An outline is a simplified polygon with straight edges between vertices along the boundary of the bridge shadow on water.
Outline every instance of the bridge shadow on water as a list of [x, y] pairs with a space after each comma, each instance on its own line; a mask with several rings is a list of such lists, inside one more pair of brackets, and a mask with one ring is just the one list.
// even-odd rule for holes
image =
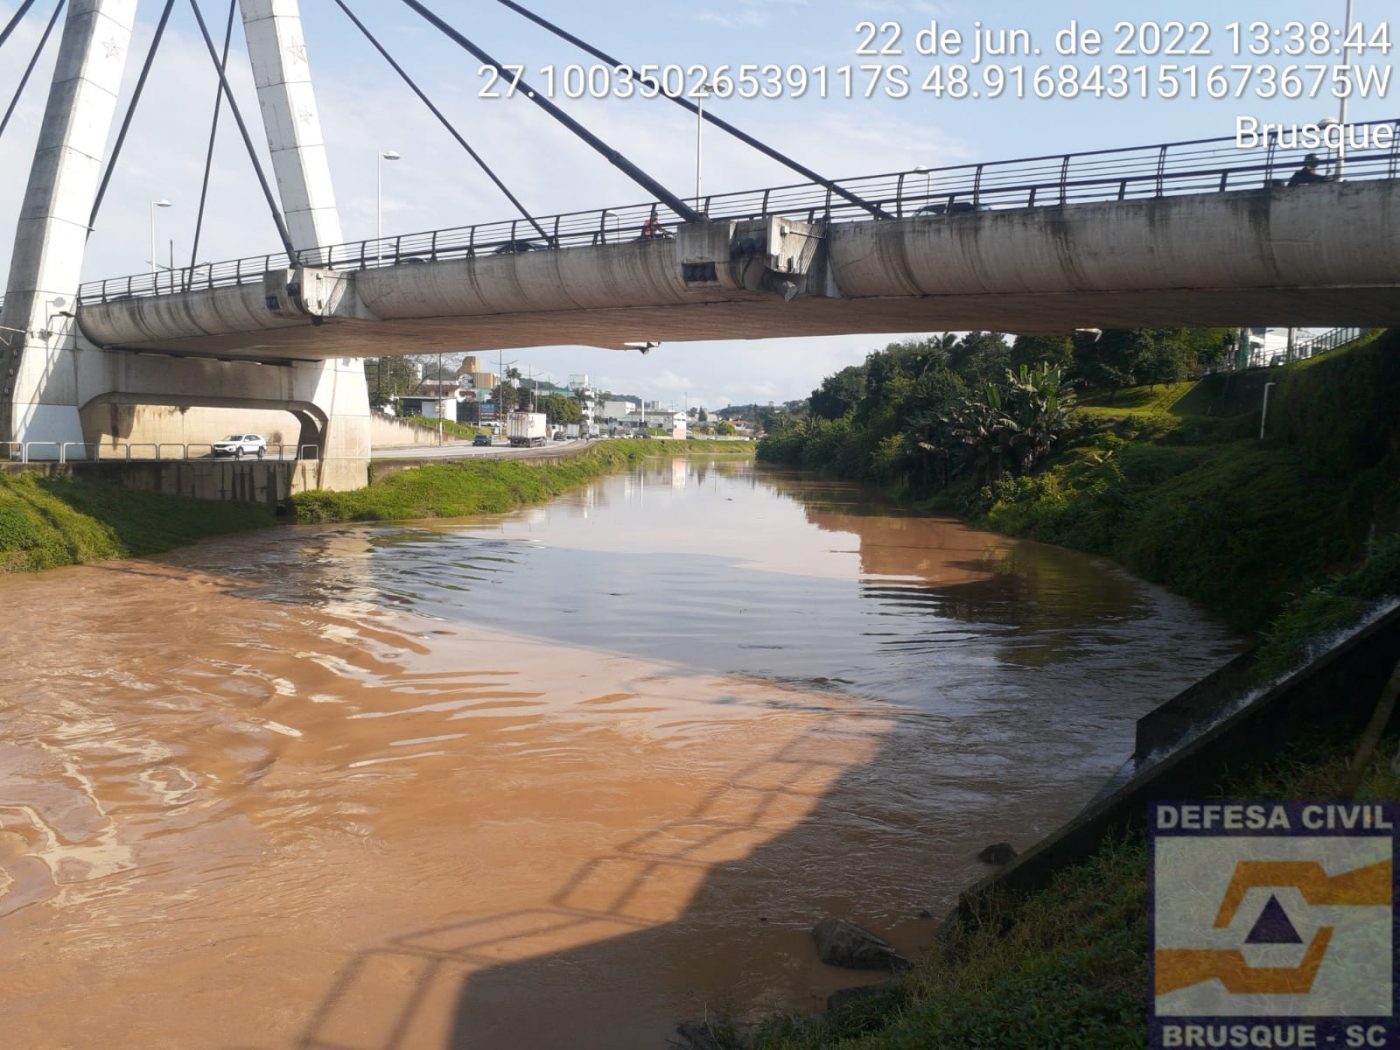
[[[934, 923], [917, 915], [949, 900], [930, 900], [937, 878], [890, 881], [897, 867], [872, 854], [872, 825], [882, 825], [887, 847], [899, 839], [935, 867], [951, 868], [943, 892], [974, 874], [969, 857], [940, 857], [940, 837], [918, 813], [907, 813], [904, 827], [890, 829], [891, 814], [873, 804], [868, 776], [889, 751], [911, 746], [886, 719], [822, 728], [750, 761], [730, 783], [709, 792], [683, 816], [619, 844], [577, 869], [544, 906], [406, 932], [353, 958], [308, 1023], [300, 1050], [407, 1050], [423, 1046], [466, 1050], [665, 1047], [676, 1022], [769, 1005], [817, 1009], [829, 991], [879, 978], [821, 968], [806, 930], [830, 912], [870, 923], [910, 950], [931, 935]], [[961, 813], [961, 823], [994, 836], [1016, 822], [991, 796]], [[864, 753], [865, 762], [853, 768], [834, 756], [853, 751]], [[887, 913], [891, 901], [901, 901], [902, 921]], [[864, 883], [871, 900], [855, 904]]]

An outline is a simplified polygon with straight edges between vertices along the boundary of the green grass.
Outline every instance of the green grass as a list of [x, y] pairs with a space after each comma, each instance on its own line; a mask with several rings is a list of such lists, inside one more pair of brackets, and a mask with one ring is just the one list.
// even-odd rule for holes
[[208, 537], [260, 528], [274, 523], [273, 513], [263, 506], [242, 503], [201, 501], [127, 490], [112, 484], [66, 478], [46, 478], [27, 473], [16, 475], [0, 475], [0, 572], [33, 571], [98, 560], [154, 554]]
[[1076, 410], [1088, 417], [1099, 416], [1117, 418], [1131, 415], [1154, 416], [1179, 416], [1181, 402], [1194, 388], [1196, 384], [1188, 382], [1089, 393], [1081, 398]]
[[[1104, 844], [1092, 859], [1061, 872], [1047, 890], [1028, 897], [988, 896], [967, 920], [917, 960], [915, 970], [893, 982], [884, 994], [827, 1017], [784, 1017], [768, 1023], [751, 1044], [758, 1050], [1006, 1050], [1125, 1050], [1145, 1046], [1147, 978], [1146, 848], [1140, 834]], [[1227, 776], [1218, 793], [1221, 798], [1284, 799], [1343, 797], [1354, 740], [1313, 741], [1278, 756], [1266, 767]], [[1399, 739], [1384, 741], [1365, 770], [1357, 799], [1393, 799], [1400, 795], [1400, 780], [1388, 769]]]
[[585, 452], [544, 463], [528, 463], [503, 459], [428, 465], [387, 475], [364, 489], [351, 492], [306, 492], [291, 498], [295, 520], [305, 522], [380, 521], [467, 517], [482, 514], [505, 512], [522, 505], [547, 501], [574, 487], [652, 457], [676, 455], [723, 455], [736, 458], [752, 456], [753, 445], [693, 441], [624, 440], [598, 442]]

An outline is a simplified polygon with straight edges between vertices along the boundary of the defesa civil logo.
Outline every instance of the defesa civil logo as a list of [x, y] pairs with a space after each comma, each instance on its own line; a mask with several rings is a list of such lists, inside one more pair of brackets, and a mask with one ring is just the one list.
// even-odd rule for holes
[[1400, 812], [1398, 803], [1224, 803], [1153, 803], [1149, 817], [1150, 1001], [1149, 1046], [1153, 1048], [1400, 1048], [1400, 1013], [1397, 1009], [1395, 844]]

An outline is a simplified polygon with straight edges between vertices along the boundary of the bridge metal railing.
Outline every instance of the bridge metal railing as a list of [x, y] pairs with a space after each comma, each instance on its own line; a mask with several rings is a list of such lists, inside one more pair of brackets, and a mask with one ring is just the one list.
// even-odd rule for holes
[[[1281, 188], [1314, 149], [1284, 144], [1279, 133], [1252, 147], [1240, 148], [1234, 136], [952, 166], [840, 180], [839, 184], [895, 219], [964, 211], [1019, 209]], [[256, 283], [269, 271], [307, 266], [349, 271], [473, 256], [623, 243], [644, 239], [653, 215], [667, 228], [682, 220], [661, 203], [643, 203], [538, 218], [544, 237], [528, 220], [518, 219], [359, 241], [290, 255], [277, 253], [85, 283], [79, 301], [102, 302]], [[779, 216], [824, 223], [870, 219], [870, 213], [819, 184], [809, 183], [704, 197], [696, 209], [714, 220], [740, 220]], [[1400, 178], [1400, 118], [1349, 125], [1351, 133], [1379, 142], [1376, 129], [1389, 128], [1393, 135], [1388, 148], [1352, 149], [1346, 156], [1345, 178], [1352, 181]]]

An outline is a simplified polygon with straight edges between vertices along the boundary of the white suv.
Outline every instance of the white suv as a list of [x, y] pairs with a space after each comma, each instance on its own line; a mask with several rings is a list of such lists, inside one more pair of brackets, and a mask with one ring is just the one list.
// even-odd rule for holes
[[234, 434], [223, 440], [213, 443], [212, 448], [214, 457], [231, 456], [239, 460], [246, 455], [255, 455], [258, 459], [262, 459], [266, 456], [267, 443], [261, 435], [255, 434]]

